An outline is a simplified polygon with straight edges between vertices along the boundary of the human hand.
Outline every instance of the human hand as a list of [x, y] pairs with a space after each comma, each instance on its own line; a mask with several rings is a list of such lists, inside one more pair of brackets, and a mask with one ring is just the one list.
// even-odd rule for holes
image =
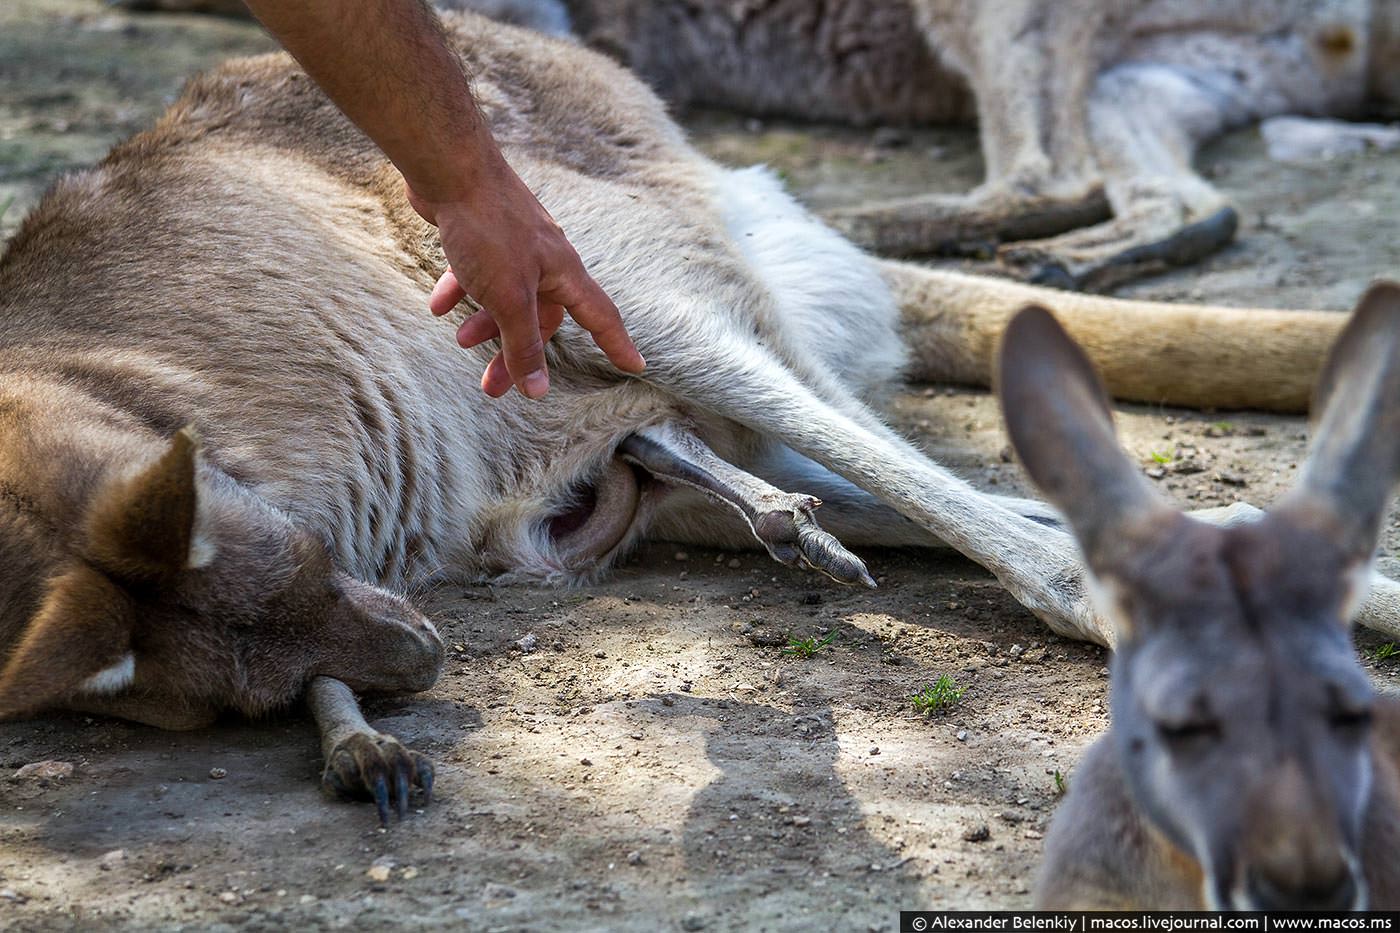
[[466, 349], [499, 337], [503, 347], [488, 364], [481, 381], [482, 390], [491, 397], [502, 397], [513, 385], [532, 400], [545, 396], [550, 385], [543, 347], [561, 325], [566, 312], [585, 328], [615, 366], [627, 373], [640, 373], [646, 365], [625, 329], [616, 306], [589, 275], [562, 230], [502, 157], [493, 154], [460, 192], [434, 199], [408, 185], [409, 200], [418, 213], [436, 226], [450, 267], [436, 283], [429, 301], [430, 311], [441, 317], [469, 295], [478, 307], [457, 330], [457, 342]]

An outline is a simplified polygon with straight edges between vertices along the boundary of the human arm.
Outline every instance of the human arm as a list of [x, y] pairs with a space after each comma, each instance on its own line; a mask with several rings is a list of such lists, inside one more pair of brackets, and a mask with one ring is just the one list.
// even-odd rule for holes
[[457, 341], [466, 348], [500, 336], [503, 346], [483, 375], [482, 388], [497, 397], [514, 385], [531, 398], [542, 397], [549, 387], [543, 347], [568, 313], [586, 329], [615, 365], [626, 372], [639, 373], [645, 365], [624, 327], [616, 307], [588, 273], [559, 226], [505, 161], [472, 95], [470, 85], [432, 10], [419, 0], [248, 0], [248, 6], [341, 110], [381, 148], [404, 177], [412, 206], [438, 228], [449, 268], [431, 294], [430, 309], [444, 315], [468, 294], [483, 307], [459, 327]]

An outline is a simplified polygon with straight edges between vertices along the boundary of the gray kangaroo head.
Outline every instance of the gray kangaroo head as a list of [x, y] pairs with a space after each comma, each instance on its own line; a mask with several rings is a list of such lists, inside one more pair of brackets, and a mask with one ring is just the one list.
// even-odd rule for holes
[[1361, 908], [1366, 902], [1360, 841], [1371, 781], [1371, 688], [1350, 644], [1349, 624], [1362, 600], [1384, 510], [1400, 467], [1400, 286], [1384, 283], [1369, 290], [1331, 351], [1315, 396], [1316, 436], [1298, 485], [1259, 521], [1221, 528], [1188, 517], [1161, 499], [1116, 443], [1108, 401], [1090, 361], [1047, 311], [1028, 307], [1008, 325], [1000, 356], [999, 390], [1012, 443], [1034, 481], [1067, 517], [1080, 545], [1100, 610], [1114, 622], [1118, 640], [1112, 664], [1111, 739], [1135, 805], [1157, 832], [1200, 866], [1206, 903], [1218, 909]]

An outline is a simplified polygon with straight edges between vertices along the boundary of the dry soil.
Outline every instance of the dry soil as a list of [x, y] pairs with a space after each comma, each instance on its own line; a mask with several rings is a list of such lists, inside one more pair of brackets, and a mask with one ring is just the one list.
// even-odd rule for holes
[[[369, 808], [322, 799], [315, 732], [302, 714], [181, 735], [75, 715], [0, 726], [0, 928], [386, 928], [449, 925], [469, 929], [896, 929], [899, 908], [1026, 907], [1047, 823], [1083, 749], [1105, 728], [1106, 655], [1097, 648], [1054, 638], [975, 566], [947, 553], [865, 552], [881, 586], [876, 592], [845, 590], [752, 553], [678, 549], [658, 542], [587, 591], [449, 587], [424, 597], [451, 649], [445, 676], [429, 694], [370, 706], [371, 719], [437, 760], [437, 795], [431, 806], [382, 831]], [[251, 24], [226, 19], [117, 13], [92, 0], [8, 0], [0, 9], [0, 194], [2, 239], [58, 172], [94, 161], [111, 143], [150, 122], [193, 70], [271, 45]], [[1246, 129], [1209, 147], [1200, 164], [1243, 208], [1239, 242], [1207, 262], [1122, 289], [1122, 293], [1173, 300], [1327, 308], [1347, 307], [1373, 276], [1400, 273], [1400, 154], [1288, 167], [1267, 161], [1257, 131]], [[759, 123], [734, 115], [687, 116], [700, 145], [726, 163], [770, 162], [811, 204], [826, 206], [924, 190], [964, 190], [979, 179], [975, 136], [969, 130], [871, 131]], [[1303, 419], [1121, 406], [1124, 442], [1167, 490], [1189, 506], [1270, 501], [1294, 476], [1308, 433]], [[993, 401], [982, 391], [912, 386], [894, 401], [891, 418], [935, 455], [987, 489], [1025, 491], [1024, 478], [1008, 458]], [[966, 693], [939, 715], [918, 715], [908, 697], [945, 675]], [[12, 779], [20, 767], [52, 759], [74, 765], [67, 779]], [[789, 638], [835, 638], [810, 659], [784, 653]], [[1366, 661], [1384, 685], [1399, 683], [1393, 661]]]

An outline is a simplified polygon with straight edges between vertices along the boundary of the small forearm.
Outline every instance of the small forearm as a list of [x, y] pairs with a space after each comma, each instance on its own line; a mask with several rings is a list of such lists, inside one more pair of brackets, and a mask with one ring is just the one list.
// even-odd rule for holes
[[246, 0], [251, 10], [334, 102], [383, 150], [419, 196], [436, 202], [462, 199], [485, 164], [501, 157], [473, 98], [467, 75], [443, 35], [435, 13], [421, 0]]

